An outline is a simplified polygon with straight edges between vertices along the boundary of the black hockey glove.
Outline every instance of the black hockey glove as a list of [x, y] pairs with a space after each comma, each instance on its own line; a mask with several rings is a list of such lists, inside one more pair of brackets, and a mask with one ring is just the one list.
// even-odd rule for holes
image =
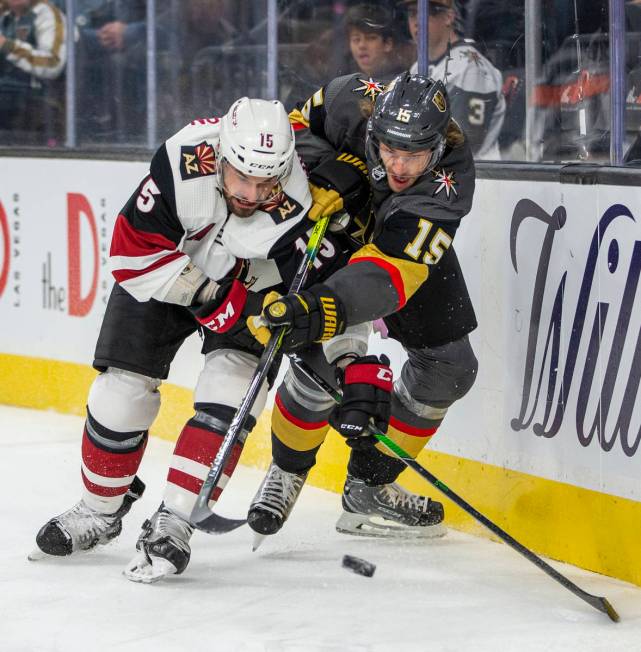
[[391, 394], [393, 387], [393, 373], [389, 365], [389, 359], [384, 355], [378, 356], [371, 355], [357, 358], [342, 371], [337, 367], [337, 378], [343, 390], [342, 402], [333, 409], [329, 417], [329, 423], [340, 434], [347, 438], [347, 444], [354, 448], [360, 448], [375, 444], [377, 440], [369, 434], [368, 427], [371, 419], [378, 429], [385, 433], [388, 427], [391, 411]]
[[243, 283], [236, 279], [222, 279], [213, 299], [192, 310], [197, 321], [206, 328], [217, 333], [224, 333], [233, 336], [239, 332], [247, 329], [247, 316], [260, 314], [264, 296], [247, 290]]
[[309, 175], [309, 185], [312, 196], [313, 202], [308, 214], [309, 219], [314, 221], [342, 210], [346, 211], [351, 215], [356, 213], [369, 201], [370, 189], [367, 167], [365, 163], [355, 156], [347, 153], [341, 153], [336, 158], [327, 160], [319, 164]]
[[272, 331], [282, 326], [289, 326], [281, 345], [281, 350], [286, 353], [291, 352], [315, 342], [321, 342], [343, 333], [346, 327], [345, 318], [345, 310], [341, 300], [330, 288], [322, 284], [315, 284], [307, 290], [280, 297], [275, 291], [267, 295], [261, 317], [248, 319], [248, 327], [256, 339], [264, 345], [269, 341]]

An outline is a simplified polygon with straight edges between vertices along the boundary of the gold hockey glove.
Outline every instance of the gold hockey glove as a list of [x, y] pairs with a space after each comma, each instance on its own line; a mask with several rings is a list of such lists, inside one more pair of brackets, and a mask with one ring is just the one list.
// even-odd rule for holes
[[318, 165], [309, 175], [309, 185], [313, 201], [307, 217], [316, 222], [321, 218], [335, 213], [343, 209], [351, 214], [355, 214], [369, 201], [370, 190], [367, 167], [363, 161], [354, 155], [346, 153], [341, 153], [335, 158], [326, 160]]

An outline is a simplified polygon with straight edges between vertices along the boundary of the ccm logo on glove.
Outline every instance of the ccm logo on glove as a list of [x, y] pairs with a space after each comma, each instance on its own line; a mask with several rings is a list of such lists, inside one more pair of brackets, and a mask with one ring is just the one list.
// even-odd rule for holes
[[[343, 385], [347, 385], [357, 383], [363, 383], [375, 386], [388, 392], [392, 391], [393, 370], [386, 364], [382, 365], [378, 364], [357, 363], [350, 364], [346, 367]], [[368, 358], [373, 358], [378, 362], [376, 356], [368, 356]], [[382, 356], [383, 360], [387, 360], [386, 356]]]
[[387, 431], [391, 410], [391, 395], [393, 388], [393, 374], [387, 357], [370, 355], [356, 359], [345, 368], [344, 373], [337, 369], [337, 378], [343, 390], [342, 402], [333, 410], [329, 417], [330, 424], [342, 435], [347, 438], [348, 445], [355, 448], [365, 447], [376, 443], [376, 439], [370, 436], [368, 428], [371, 420], [382, 433]]
[[234, 280], [230, 283], [221, 286], [216, 296], [212, 301], [203, 304], [195, 313], [196, 319], [205, 327], [217, 333], [225, 333], [231, 329], [242, 315], [247, 299], [248, 292], [244, 285], [238, 280]]

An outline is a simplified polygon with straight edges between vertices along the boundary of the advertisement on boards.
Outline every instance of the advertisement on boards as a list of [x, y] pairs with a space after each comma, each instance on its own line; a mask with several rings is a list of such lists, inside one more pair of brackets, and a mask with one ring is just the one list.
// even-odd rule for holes
[[[641, 193], [634, 187], [578, 186], [547, 182], [479, 180], [472, 213], [465, 218], [454, 241], [480, 324], [470, 339], [479, 360], [479, 373], [471, 392], [451, 408], [430, 447], [449, 454], [635, 500], [641, 500], [640, 480], [641, 403], [638, 399], [641, 369], [639, 276], [641, 272], [641, 230], [637, 213]], [[67, 160], [5, 159], [7, 173], [0, 189], [0, 352], [89, 365], [112, 282], [107, 259], [113, 220], [148, 168], [145, 163]], [[198, 337], [189, 339], [172, 368], [171, 382], [192, 388], [201, 365]], [[371, 338], [371, 352], [389, 354], [397, 375], [405, 356], [395, 341]]]

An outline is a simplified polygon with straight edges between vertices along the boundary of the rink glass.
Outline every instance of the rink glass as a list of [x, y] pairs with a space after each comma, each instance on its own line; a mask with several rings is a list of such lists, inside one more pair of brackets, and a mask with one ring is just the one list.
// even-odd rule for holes
[[[16, 130], [0, 123], [0, 148], [38, 148], [92, 151], [122, 157], [130, 151], [151, 152], [166, 138], [196, 117], [221, 116], [238, 96], [278, 98], [290, 109], [336, 75], [358, 71], [350, 53], [346, 20], [358, 2], [350, 0], [133, 0], [55, 0], [77, 37], [68, 39], [67, 69], [55, 80], [34, 80], [37, 90], [26, 107], [31, 127]], [[618, 163], [633, 142], [641, 124], [641, 4], [619, 0], [568, 0], [552, 3], [541, 0], [505, 2], [498, 0], [459, 0], [457, 32], [476, 41], [478, 49], [502, 72], [507, 109], [499, 141], [502, 161], [556, 163], [571, 162]], [[382, 72], [397, 72], [411, 66], [418, 54], [408, 27], [408, 13], [416, 12], [416, 4], [387, 0], [372, 0], [367, 4], [379, 6], [375, 26], [383, 24], [395, 43]], [[15, 100], [5, 79], [0, 94], [3, 103]], [[611, 68], [611, 41], [618, 46], [616, 64]], [[610, 6], [619, 6], [619, 12], [610, 16]], [[3, 60], [0, 75], [10, 64]], [[433, 7], [427, 15], [438, 17]]]

